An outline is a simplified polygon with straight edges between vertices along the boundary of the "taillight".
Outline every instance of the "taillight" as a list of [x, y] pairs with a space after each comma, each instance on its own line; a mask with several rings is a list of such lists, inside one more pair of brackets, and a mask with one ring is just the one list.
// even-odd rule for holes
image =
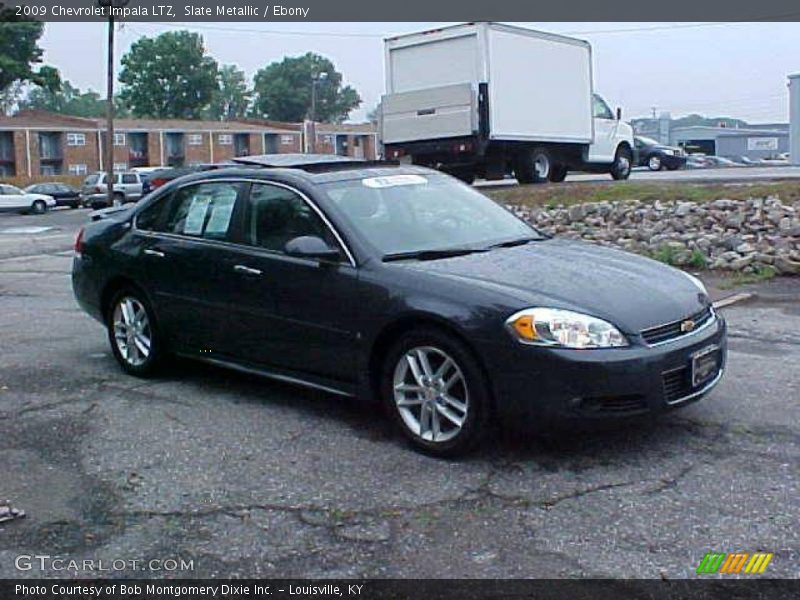
[[83, 242], [84, 228], [81, 228], [79, 231], [75, 240], [74, 249], [75, 253], [79, 255], [83, 253]]
[[98, 193], [102, 193], [105, 191], [99, 186], [95, 186], [94, 189], [94, 193], [100, 194]]
[[150, 181], [150, 185], [152, 189], [155, 189], [165, 184], [167, 180], [160, 178], [155, 178]]

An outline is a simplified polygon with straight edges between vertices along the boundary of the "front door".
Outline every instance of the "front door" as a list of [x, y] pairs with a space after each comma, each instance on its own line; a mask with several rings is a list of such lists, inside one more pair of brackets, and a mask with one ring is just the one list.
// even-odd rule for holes
[[[319, 236], [333, 246], [340, 247], [332, 231], [313, 205], [297, 191], [277, 183], [253, 182], [243, 220], [242, 241], [244, 245], [236, 263], [239, 279], [239, 310], [248, 315], [248, 319], [239, 322], [239, 350], [241, 359], [313, 376], [348, 382], [356, 379], [356, 336], [355, 316], [358, 309], [358, 282], [357, 271], [343, 250], [340, 262], [324, 262], [288, 256], [284, 250], [287, 242], [299, 236]], [[275, 301], [269, 310], [264, 303], [265, 297]]]
[[610, 163], [614, 161], [616, 149], [616, 145], [619, 123], [605, 101], [599, 95], [594, 94], [592, 98], [594, 131], [594, 140], [589, 149], [588, 161], [595, 163]]

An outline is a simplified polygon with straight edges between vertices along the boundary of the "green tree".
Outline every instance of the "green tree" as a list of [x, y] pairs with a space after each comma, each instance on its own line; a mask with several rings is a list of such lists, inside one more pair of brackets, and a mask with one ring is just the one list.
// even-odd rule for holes
[[245, 73], [234, 65], [223, 65], [219, 70], [218, 76], [219, 82], [219, 87], [215, 92], [207, 115], [213, 119], [230, 120], [246, 116], [250, 104], [252, 92], [248, 88]]
[[60, 83], [58, 72], [55, 68], [43, 66], [34, 71], [34, 65], [41, 63], [43, 51], [38, 45], [38, 41], [42, 34], [44, 26], [43, 22], [23, 21], [16, 19], [12, 10], [6, 9], [0, 3], [0, 92], [5, 92], [14, 82], [30, 82], [49, 88], [56, 88]]
[[[310, 52], [300, 57], [286, 57], [280, 62], [273, 63], [257, 72], [254, 81], [254, 90], [253, 115], [281, 121], [299, 122], [310, 116], [312, 90], [313, 80], [317, 78], [316, 120], [326, 122], [340, 122], [346, 118], [351, 110], [358, 107], [361, 103], [360, 95], [351, 86], [342, 86], [342, 75], [336, 71], [333, 63], [325, 57]], [[320, 77], [324, 72], [328, 76]]]
[[38, 87], [31, 90], [27, 97], [19, 103], [19, 110], [39, 109], [69, 115], [83, 117], [101, 117], [105, 115], [106, 103], [97, 92], [90, 90], [82, 92], [68, 81], [64, 81], [57, 90], [50, 90], [46, 88]]
[[175, 31], [162, 34], [154, 38], [143, 37], [134, 43], [122, 59], [122, 70], [118, 78], [124, 87], [119, 95], [135, 117], [172, 118], [192, 119], [201, 117], [208, 108], [218, 87], [217, 78], [217, 62], [205, 54], [202, 36], [186, 31]]

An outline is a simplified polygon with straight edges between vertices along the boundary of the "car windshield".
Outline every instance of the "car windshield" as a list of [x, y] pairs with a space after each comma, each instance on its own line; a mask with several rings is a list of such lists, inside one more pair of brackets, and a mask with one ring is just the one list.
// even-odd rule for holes
[[4, 193], [7, 195], [24, 195], [24, 192], [19, 188], [15, 186], [11, 185], [5, 185], [4, 188]]
[[434, 173], [379, 176], [322, 184], [331, 200], [361, 234], [386, 258], [401, 255], [437, 252], [482, 251], [498, 244], [515, 244], [545, 238], [540, 233], [505, 209], [480, 193], [448, 176]]

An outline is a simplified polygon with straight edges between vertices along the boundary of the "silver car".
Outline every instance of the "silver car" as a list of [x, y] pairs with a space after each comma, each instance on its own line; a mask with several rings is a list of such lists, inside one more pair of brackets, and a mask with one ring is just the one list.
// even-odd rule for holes
[[[114, 175], [115, 179], [113, 185], [113, 205], [118, 206], [128, 202], [137, 202], [143, 195], [143, 182], [140, 174], [133, 172], [119, 172]], [[89, 206], [94, 209], [109, 207], [107, 196], [107, 174], [103, 172], [98, 172], [90, 175], [84, 180], [81, 190], [81, 195], [84, 206]]]

